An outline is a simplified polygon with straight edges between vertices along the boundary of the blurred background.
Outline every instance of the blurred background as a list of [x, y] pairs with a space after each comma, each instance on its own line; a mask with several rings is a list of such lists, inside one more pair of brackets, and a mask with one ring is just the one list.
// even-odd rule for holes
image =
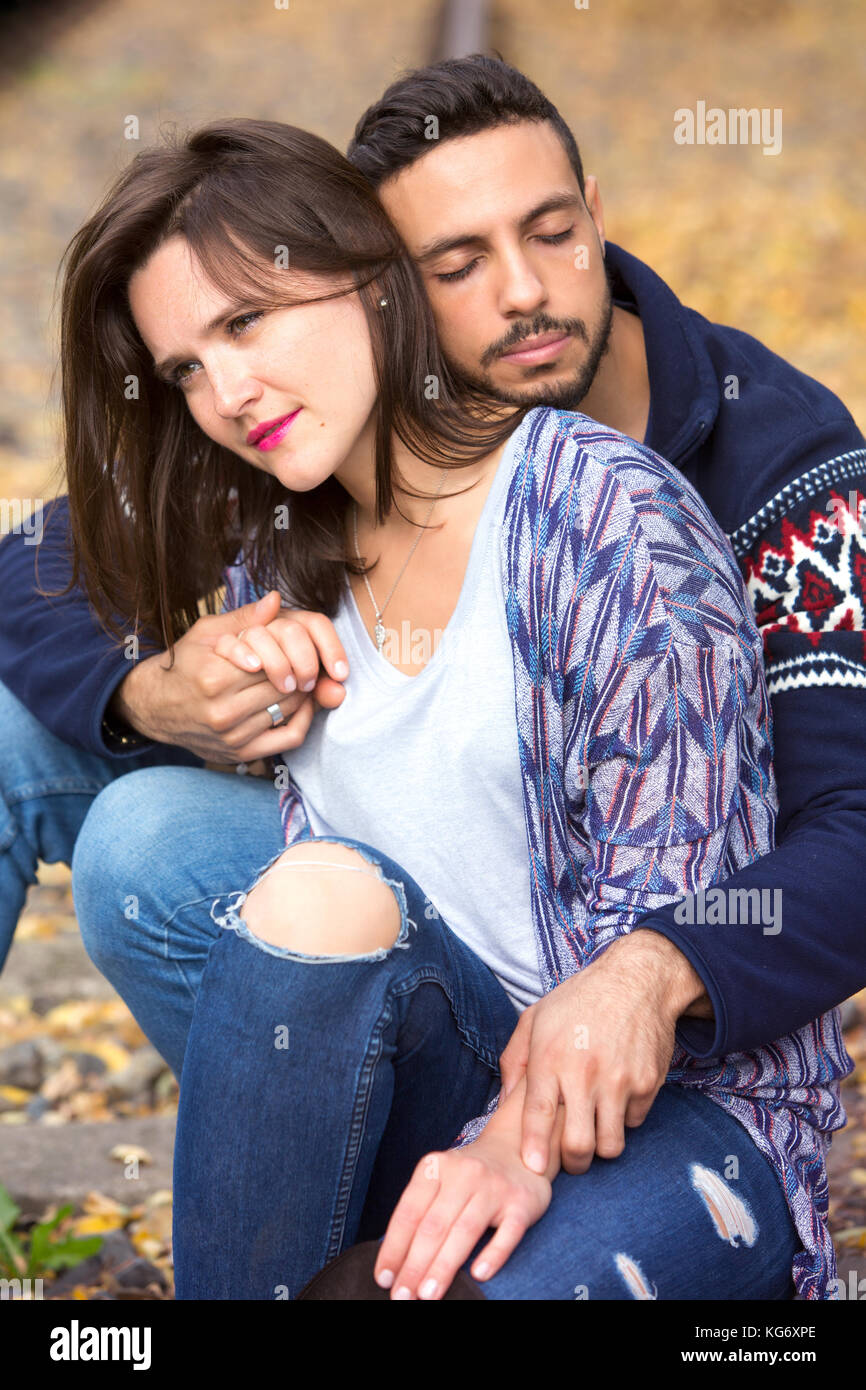
[[[258, 116], [307, 126], [344, 150], [359, 115], [398, 73], [439, 55], [443, 43], [495, 49], [539, 84], [572, 126], [587, 170], [600, 177], [609, 237], [651, 264], [683, 300], [710, 317], [748, 331], [838, 393], [866, 428], [866, 118], [866, 6], [859, 0], [591, 0], [495, 0], [457, 4], [448, 31], [439, 0], [150, 0], [8, 0], [0, 5], [0, 275], [0, 498], [32, 502], [63, 489], [57, 466], [55, 274], [64, 247], [116, 174], [168, 124], [192, 127], [220, 115]], [[20, 1231], [62, 1199], [73, 1203], [72, 1235], [105, 1234], [104, 1250], [63, 1274], [54, 1291], [63, 1297], [170, 1297], [170, 1159], [176, 1085], [106, 982], [91, 968], [78, 939], [65, 869], [53, 868], [33, 892], [0, 985], [0, 1178], [23, 1209]], [[782, 150], [770, 157], [758, 146], [680, 146], [673, 139], [675, 110], [707, 106], [782, 109]], [[866, 1135], [851, 1127], [833, 1149], [832, 1224], [841, 1253], [866, 1248]], [[845, 1091], [851, 1113], [866, 1106], [866, 1013], [851, 1005], [846, 1036], [858, 1066]], [[138, 119], [140, 140], [123, 138], [130, 115]]]
[[[685, 301], [712, 318], [748, 330], [841, 395], [862, 426], [866, 426], [866, 369], [864, 365], [866, 205], [866, 9], [860, 0], [706, 0], [591, 0], [585, 10], [568, 0], [492, 0], [480, 8], [466, 0], [463, 12], [487, 9], [487, 43], [531, 76], [553, 100], [575, 132], [587, 170], [600, 178], [610, 237], [653, 265]], [[55, 272], [64, 247], [118, 171], [169, 122], [189, 128], [221, 114], [258, 116], [308, 126], [344, 150], [360, 113], [403, 68], [428, 61], [441, 37], [441, 0], [288, 0], [281, 10], [270, 0], [105, 0], [19, 0], [0, 14], [5, 59], [0, 70], [0, 201], [3, 207], [0, 312], [0, 496], [43, 497], [60, 488], [48, 480], [56, 457], [56, 398], [50, 387], [57, 349], [52, 314]], [[783, 109], [782, 153], [767, 157], [758, 146], [679, 146], [673, 141], [673, 112], [702, 100], [709, 106]], [[128, 115], [138, 117], [140, 141], [123, 138]]]

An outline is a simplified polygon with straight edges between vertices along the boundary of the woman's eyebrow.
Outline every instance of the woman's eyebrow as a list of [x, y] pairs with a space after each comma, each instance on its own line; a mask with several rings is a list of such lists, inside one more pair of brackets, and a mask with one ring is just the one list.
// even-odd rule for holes
[[[486, 238], [480, 234], [460, 233], [455, 235], [438, 238], [423, 244], [415, 259], [417, 264], [422, 265], [454, 249], [482, 244]], [[548, 212], [577, 207], [582, 203], [579, 193], [569, 190], [563, 190], [548, 197], [528, 211], [517, 223], [518, 230], [523, 230], [534, 221]]]

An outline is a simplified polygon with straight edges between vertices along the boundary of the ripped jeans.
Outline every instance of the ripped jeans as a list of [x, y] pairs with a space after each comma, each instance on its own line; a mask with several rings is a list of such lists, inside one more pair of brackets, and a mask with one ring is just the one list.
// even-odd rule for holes
[[[517, 1023], [517, 1011], [493, 973], [448, 927], [416, 882], [384, 854], [357, 841], [329, 835], [320, 839], [353, 847], [380, 869], [400, 907], [400, 928], [394, 946], [355, 956], [322, 956], [288, 949], [255, 936], [239, 914], [248, 893], [235, 893], [212, 909], [219, 933], [210, 948], [198, 988], [182, 1072], [174, 1167], [174, 1254], [178, 1299], [290, 1299], [333, 1256], [358, 1241], [380, 1238], [416, 1164], [426, 1153], [450, 1147], [467, 1120], [482, 1113], [499, 1088], [498, 1058]], [[615, 1160], [595, 1159], [586, 1174], [556, 1176], [550, 1208], [482, 1291], [491, 1300], [700, 1299], [784, 1300], [792, 1297], [791, 1264], [800, 1246], [777, 1175], [736, 1119], [702, 1093], [666, 1084], [642, 1126], [627, 1131], [625, 1151]], [[484, 1236], [463, 1266], [467, 1270], [488, 1238]]]

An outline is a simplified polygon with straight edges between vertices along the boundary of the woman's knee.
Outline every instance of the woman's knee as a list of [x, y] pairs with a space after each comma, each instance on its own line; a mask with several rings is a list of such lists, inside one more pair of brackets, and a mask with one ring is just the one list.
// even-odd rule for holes
[[382, 876], [381, 869], [349, 845], [323, 840], [302, 841], [288, 848], [248, 894], [243, 909], [244, 920], [251, 934], [266, 942], [305, 956], [359, 956], [394, 947], [400, 935], [403, 913], [396, 891]]

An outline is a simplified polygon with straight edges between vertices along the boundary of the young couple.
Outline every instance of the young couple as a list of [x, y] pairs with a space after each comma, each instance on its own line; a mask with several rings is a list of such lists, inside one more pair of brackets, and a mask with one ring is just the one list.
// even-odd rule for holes
[[[831, 533], [823, 500], [856, 486], [866, 467], [861, 435], [839, 401], [747, 337], [686, 311], [647, 267], [605, 242], [600, 197], [559, 114], [525, 76], [478, 55], [409, 74], [362, 117], [347, 160], [317, 137], [275, 122], [225, 121], [135, 159], [70, 246], [64, 272], [63, 371], [69, 499], [47, 521], [39, 580], [70, 579], [66, 527], [74, 545], [73, 585], [59, 604], [34, 594], [31, 553], [3, 544], [4, 573], [27, 574], [28, 675], [13, 676], [8, 615], [0, 649], [9, 729], [32, 729], [49, 775], [38, 781], [22, 747], [7, 771], [5, 881], [19, 904], [35, 858], [69, 857], [84, 941], [182, 1081], [175, 1161], [175, 1263], [179, 1298], [292, 1298], [329, 1259], [357, 1241], [381, 1238], [375, 1277], [397, 1299], [440, 1299], [463, 1269], [491, 1299], [830, 1298], [835, 1267], [827, 1225], [826, 1143], [844, 1121], [838, 1086], [850, 1069], [835, 1006], [866, 979], [854, 884], [866, 826], [859, 694], [864, 676], [857, 526]], [[784, 927], [674, 924], [676, 902], [720, 881], [758, 903], [762, 887], [783, 891]], [[822, 612], [790, 557], [794, 530], [847, 588]], [[199, 763], [277, 759], [267, 778], [229, 778]], [[31, 653], [64, 631], [48, 698]], [[135, 632], [149, 654], [127, 673], [116, 636]], [[77, 682], [78, 728], [57, 682], [61, 668]], [[196, 617], [224, 581], [229, 612]], [[775, 684], [776, 775], [764, 660]], [[765, 654], [735, 551], [768, 636]]]

